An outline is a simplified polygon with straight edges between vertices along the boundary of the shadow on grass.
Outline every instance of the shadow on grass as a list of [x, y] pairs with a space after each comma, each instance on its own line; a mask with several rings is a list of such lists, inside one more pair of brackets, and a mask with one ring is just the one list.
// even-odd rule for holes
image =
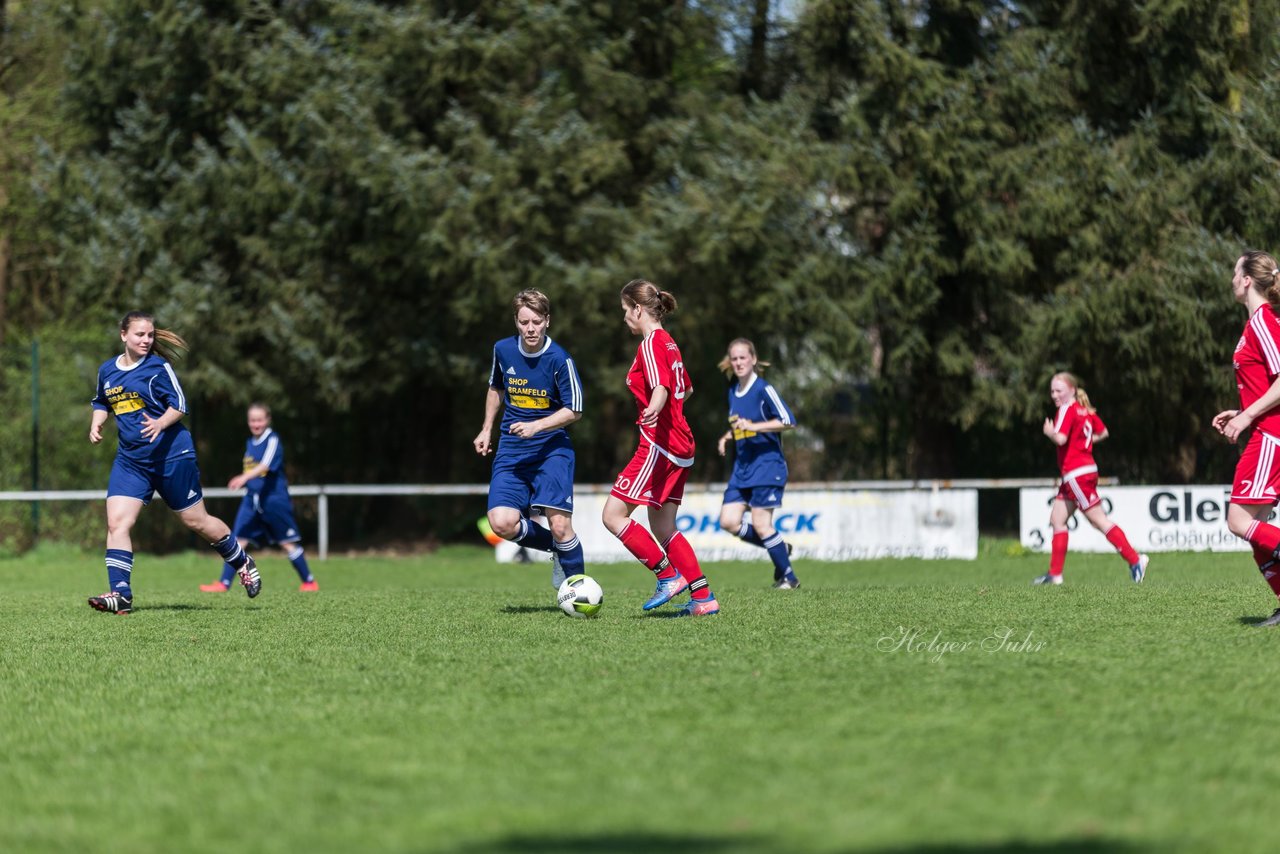
[[944, 843], [870, 849], [871, 854], [940, 854], [944, 852], [960, 854], [1099, 854], [1103, 852], [1115, 852], [1119, 854], [1134, 854], [1159, 850], [1156, 845], [1138, 845], [1114, 839], [1091, 838], [1087, 839], [1036, 842], [1019, 840], [985, 843]]
[[1236, 619], [1240, 625], [1252, 627], [1257, 627], [1264, 621], [1268, 619], [1272, 615], [1258, 616], [1254, 616], [1242, 615]]
[[212, 606], [205, 604], [174, 603], [170, 604], [150, 604], [138, 607], [135, 613], [139, 612], [158, 611], [187, 611], [212, 610]]
[[509, 614], [551, 613], [559, 612], [561, 610], [557, 606], [551, 605], [547, 606], [519, 605], [507, 605], [502, 608], [502, 613]]
[[683, 854], [687, 852], [765, 852], [786, 850], [786, 846], [774, 840], [737, 836], [712, 836], [689, 834], [620, 833], [591, 835], [515, 835], [462, 848], [468, 854], [551, 854], [555, 852], [620, 852], [624, 854], [661, 851], [665, 854]]

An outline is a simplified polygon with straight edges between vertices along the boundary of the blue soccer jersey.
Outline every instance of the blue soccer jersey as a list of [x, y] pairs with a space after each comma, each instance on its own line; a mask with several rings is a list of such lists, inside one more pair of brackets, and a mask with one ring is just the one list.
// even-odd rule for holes
[[247, 440], [243, 463], [243, 472], [248, 472], [265, 463], [268, 471], [263, 475], [250, 480], [244, 485], [250, 495], [256, 495], [264, 499], [279, 496], [287, 496], [287, 481], [283, 468], [284, 451], [279, 436], [270, 428], [266, 428], [260, 437], [251, 437]]
[[[781, 434], [776, 432], [759, 433], [734, 427], [733, 432], [736, 452], [731, 484], [742, 487], [786, 484], [787, 466], [783, 455]], [[744, 391], [740, 391], [736, 381], [732, 382], [728, 391], [730, 422], [736, 417], [755, 422], [777, 419], [786, 425], [794, 425], [795, 421], [791, 412], [774, 388], [760, 376], [755, 375]]]
[[107, 361], [99, 368], [96, 395], [91, 402], [94, 409], [107, 411], [115, 416], [119, 440], [118, 455], [135, 462], [147, 464], [188, 456], [194, 459], [194, 446], [189, 431], [180, 421], [169, 426], [152, 442], [142, 435], [144, 415], [156, 420], [170, 408], [187, 413], [187, 403], [176, 373], [165, 359], [152, 353], [129, 367], [122, 366], [122, 356]]
[[490, 387], [504, 393], [504, 407], [497, 455], [535, 456], [549, 444], [569, 446], [568, 432], [563, 428], [540, 432], [531, 438], [523, 439], [510, 434], [509, 429], [515, 422], [539, 420], [565, 407], [579, 413], [583, 411], [583, 392], [573, 360], [563, 348], [547, 337], [543, 346], [537, 353], [529, 354], [523, 350], [518, 335], [500, 340], [495, 344], [489, 382]]

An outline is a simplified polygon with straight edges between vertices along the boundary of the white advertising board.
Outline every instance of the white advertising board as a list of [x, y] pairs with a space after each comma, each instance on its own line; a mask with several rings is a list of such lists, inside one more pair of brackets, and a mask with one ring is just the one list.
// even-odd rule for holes
[[[794, 548], [793, 558], [836, 561], [891, 557], [976, 559], [978, 542], [977, 491], [973, 489], [928, 490], [795, 491], [786, 493], [784, 506], [774, 513], [774, 525]], [[722, 493], [686, 492], [676, 522], [702, 561], [759, 560], [764, 556], [761, 550], [718, 530]], [[600, 521], [606, 494], [586, 494], [575, 497], [574, 527], [583, 545], [587, 564], [635, 560]], [[505, 542], [499, 545], [499, 560], [510, 560], [516, 551], [514, 545]], [[643, 524], [647, 522], [645, 510], [639, 507], [632, 516]]]
[[[1225, 519], [1231, 485], [1217, 486], [1148, 486], [1106, 487], [1101, 490], [1102, 504], [1111, 520], [1122, 528], [1131, 545], [1140, 552], [1183, 551], [1248, 551], [1250, 546], [1227, 531]], [[1049, 523], [1050, 506], [1056, 494], [1055, 489], [1021, 489], [1020, 494], [1020, 537], [1023, 547], [1048, 552], [1052, 535]], [[1112, 552], [1114, 548], [1077, 510], [1069, 522], [1070, 550]]]

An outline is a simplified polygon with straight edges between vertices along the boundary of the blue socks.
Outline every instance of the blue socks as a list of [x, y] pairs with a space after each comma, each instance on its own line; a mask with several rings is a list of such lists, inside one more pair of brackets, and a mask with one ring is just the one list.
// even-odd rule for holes
[[108, 574], [110, 591], [116, 592], [128, 599], [132, 599], [131, 583], [131, 575], [133, 560], [133, 553], [127, 550], [113, 549], [105, 549], [105, 561]]
[[247, 555], [230, 532], [221, 539], [211, 545], [228, 564], [235, 569], [243, 567], [247, 560]]
[[522, 516], [520, 523], [520, 531], [515, 541], [519, 546], [550, 552], [554, 548], [552, 535], [548, 529]]
[[314, 580], [305, 557], [303, 547], [295, 543], [293, 549], [289, 551], [287, 556], [302, 582], [310, 582]]
[[775, 567], [775, 580], [779, 580], [789, 576], [794, 578], [788, 554], [787, 546], [780, 533], [775, 532], [773, 536], [764, 541], [764, 545]]
[[736, 535], [740, 539], [749, 544], [758, 546], [763, 548], [767, 548], [755, 530], [749, 519], [744, 518]]
[[579, 539], [576, 534], [569, 541], [563, 542], [553, 541], [554, 548], [559, 557], [561, 567], [567, 577], [584, 573], [585, 566], [584, 553]]

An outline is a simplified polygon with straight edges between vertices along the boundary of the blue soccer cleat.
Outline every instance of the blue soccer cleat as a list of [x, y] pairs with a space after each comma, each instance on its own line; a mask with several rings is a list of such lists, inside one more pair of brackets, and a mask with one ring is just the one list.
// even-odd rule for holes
[[643, 610], [648, 611], [659, 607], [667, 603], [673, 598], [688, 588], [689, 583], [683, 576], [678, 573], [670, 579], [658, 579], [654, 595], [643, 604]]
[[1147, 568], [1150, 560], [1148, 555], [1144, 554], [1139, 556], [1139, 561], [1130, 567], [1131, 577], [1134, 583], [1140, 583], [1144, 580]]

